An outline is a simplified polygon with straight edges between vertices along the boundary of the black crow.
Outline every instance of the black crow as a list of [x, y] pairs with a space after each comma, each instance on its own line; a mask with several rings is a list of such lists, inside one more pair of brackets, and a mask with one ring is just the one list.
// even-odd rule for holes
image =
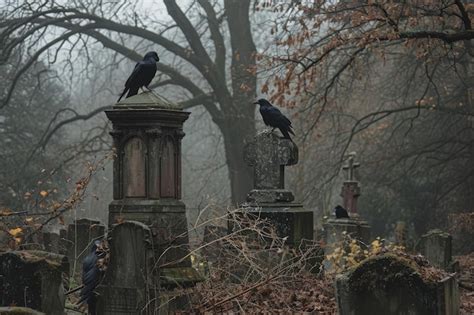
[[336, 216], [337, 219], [344, 218], [349, 218], [349, 217], [348, 213], [346, 209], [339, 205], [337, 205], [334, 210], [334, 212]]
[[127, 98], [134, 95], [138, 93], [139, 88], [144, 87], [148, 88], [148, 86], [156, 74], [157, 68], [156, 64], [159, 60], [157, 53], [152, 51], [147, 53], [144, 57], [142, 61], [140, 61], [136, 64], [134, 69], [132, 73], [126, 81], [124, 90], [121, 95], [117, 102], [119, 102], [128, 90]]
[[96, 302], [96, 296], [94, 292], [95, 288], [99, 283], [102, 276], [102, 272], [97, 264], [101, 254], [97, 250], [101, 242], [97, 239], [92, 245], [91, 249], [88, 255], [84, 258], [82, 266], [83, 268], [82, 279], [83, 287], [80, 293], [80, 301], [76, 304], [80, 304], [84, 302], [88, 303], [88, 310], [89, 314], [96, 314], [95, 310]]
[[265, 125], [273, 127], [272, 132], [276, 128], [278, 128], [286, 139], [291, 139], [290, 134], [294, 135], [294, 132], [292, 130], [291, 121], [281, 113], [279, 109], [273, 106], [270, 102], [265, 99], [259, 99], [255, 104], [261, 105], [259, 110], [264, 121]]

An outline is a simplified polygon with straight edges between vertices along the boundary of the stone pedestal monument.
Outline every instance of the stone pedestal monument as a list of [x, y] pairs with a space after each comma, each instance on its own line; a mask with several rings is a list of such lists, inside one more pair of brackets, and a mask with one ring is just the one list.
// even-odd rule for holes
[[355, 162], [355, 153], [350, 153], [347, 163], [342, 168], [346, 171], [346, 179], [343, 183], [341, 194], [343, 201], [343, 205], [347, 210], [350, 218], [331, 218], [324, 224], [326, 248], [325, 253], [326, 255], [332, 252], [334, 246], [339, 246], [341, 241], [344, 239], [344, 235], [348, 235], [352, 237], [360, 240], [366, 244], [370, 243], [370, 227], [368, 223], [360, 217], [357, 211], [357, 199], [360, 195], [360, 184], [355, 177], [355, 169], [361, 165]]
[[285, 189], [284, 184], [284, 178], [285, 166], [293, 165], [298, 162], [298, 149], [295, 143], [288, 139], [282, 139], [275, 134], [269, 131], [264, 131], [255, 136], [253, 140], [247, 144], [244, 150], [244, 159], [246, 163], [254, 168], [254, 187], [247, 196], [247, 201], [243, 206], [250, 212], [261, 218], [269, 219], [275, 227], [279, 237], [288, 237], [288, 244], [297, 246], [303, 239], [313, 240], [313, 215], [312, 211], [305, 210], [301, 204], [294, 201], [294, 196], [291, 191]]
[[153, 236], [152, 240], [155, 253], [156, 264], [160, 266], [161, 284], [184, 285], [188, 282], [194, 282], [190, 259], [186, 256], [189, 252], [185, 205], [181, 200], [181, 141], [184, 136], [183, 124], [190, 114], [176, 105], [151, 92], [146, 92], [123, 100], [105, 113], [113, 125], [112, 134], [116, 151], [113, 172], [113, 200], [109, 206], [109, 226], [126, 221], [140, 221], [149, 227]]

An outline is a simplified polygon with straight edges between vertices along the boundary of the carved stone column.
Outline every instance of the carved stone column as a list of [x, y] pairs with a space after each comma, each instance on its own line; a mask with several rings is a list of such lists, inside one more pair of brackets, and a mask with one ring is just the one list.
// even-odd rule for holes
[[[181, 200], [181, 141], [184, 135], [182, 128], [189, 114], [174, 104], [151, 92], [146, 92], [123, 100], [105, 113], [113, 125], [112, 135], [116, 152], [113, 174], [113, 193], [114, 199], [109, 206], [109, 226], [125, 221], [137, 221], [146, 224], [151, 230], [153, 237], [153, 245], [158, 265], [166, 267], [160, 269], [162, 280], [161, 284], [166, 285], [168, 277], [171, 283], [183, 285], [185, 281], [193, 282], [190, 269], [189, 246], [185, 205]], [[175, 276], [182, 279], [176, 281]]]

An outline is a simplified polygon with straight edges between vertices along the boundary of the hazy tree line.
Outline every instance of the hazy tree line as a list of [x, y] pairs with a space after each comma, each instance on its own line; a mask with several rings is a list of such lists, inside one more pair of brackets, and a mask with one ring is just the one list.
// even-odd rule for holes
[[[99, 151], [108, 149], [107, 124], [99, 112], [114, 102], [131, 64], [149, 50], [157, 50], [161, 59], [154, 89], [194, 112], [186, 130], [184, 163], [186, 196], [190, 209], [203, 208], [209, 199], [234, 205], [242, 200], [251, 186], [251, 172], [242, 162], [242, 146], [261, 126], [250, 103], [258, 96], [272, 97], [276, 105], [284, 106], [294, 122], [301, 162], [290, 170], [288, 185], [309, 208], [315, 209], [319, 218], [328, 213], [337, 201], [342, 178], [340, 166], [348, 152], [356, 150], [361, 161], [360, 178], [362, 184], [361, 213], [373, 223], [376, 233], [389, 233], [396, 221], [406, 220], [418, 235], [431, 227], [445, 225], [449, 213], [472, 212], [474, 189], [474, 143], [472, 91], [472, 10], [464, 1], [420, 2], [417, 11], [397, 7], [389, 1], [375, 1], [376, 6], [354, 1], [341, 2], [342, 8], [322, 1], [309, 7], [261, 1], [224, 0], [166, 1], [151, 7], [137, 1], [77, 1], [11, 1], [4, 5], [0, 24], [1, 60], [7, 79], [2, 81], [0, 118], [2, 149], [1, 197], [4, 206], [20, 206], [23, 194], [37, 184], [42, 169], [58, 169], [67, 173], [55, 182], [60, 185], [74, 172], [74, 152], [82, 152], [81, 156], [96, 156]], [[71, 98], [79, 104], [70, 82], [84, 82], [80, 93], [85, 99], [70, 112]], [[78, 137], [76, 119], [89, 131]], [[415, 16], [422, 17], [415, 27], [417, 34], [409, 26]], [[65, 121], [65, 125], [52, 133], [57, 125]], [[436, 15], [440, 22], [426, 21]]]

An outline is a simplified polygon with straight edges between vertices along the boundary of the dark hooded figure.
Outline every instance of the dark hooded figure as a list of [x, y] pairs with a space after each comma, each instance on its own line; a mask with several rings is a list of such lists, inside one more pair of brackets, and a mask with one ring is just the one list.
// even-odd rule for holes
[[339, 205], [337, 205], [334, 209], [334, 214], [335, 212], [336, 219], [345, 218], [349, 218], [349, 217], [348, 213], [346, 209]]
[[144, 57], [142, 61], [140, 61], [136, 64], [134, 69], [132, 73], [126, 81], [124, 90], [118, 100], [118, 103], [128, 91], [127, 98], [134, 95], [138, 93], [139, 88], [145, 87], [148, 88], [148, 86], [151, 82], [156, 74], [157, 68], [156, 63], [160, 60], [156, 52], [152, 51], [147, 53]]
[[80, 304], [84, 302], [88, 303], [88, 314], [95, 315], [96, 313], [96, 295], [94, 291], [96, 287], [99, 283], [102, 277], [102, 272], [99, 268], [98, 263], [99, 258], [101, 258], [97, 250], [98, 246], [102, 243], [97, 239], [92, 245], [91, 249], [88, 255], [84, 258], [82, 266], [83, 270], [82, 275], [82, 281], [83, 287], [80, 293], [80, 301], [76, 304]]
[[285, 116], [281, 113], [279, 109], [273, 106], [270, 102], [265, 99], [260, 99], [254, 103], [260, 106], [259, 110], [264, 121], [265, 125], [273, 127], [272, 132], [276, 128], [278, 128], [286, 139], [291, 139], [290, 134], [294, 135], [294, 132], [292, 130], [291, 121]]

